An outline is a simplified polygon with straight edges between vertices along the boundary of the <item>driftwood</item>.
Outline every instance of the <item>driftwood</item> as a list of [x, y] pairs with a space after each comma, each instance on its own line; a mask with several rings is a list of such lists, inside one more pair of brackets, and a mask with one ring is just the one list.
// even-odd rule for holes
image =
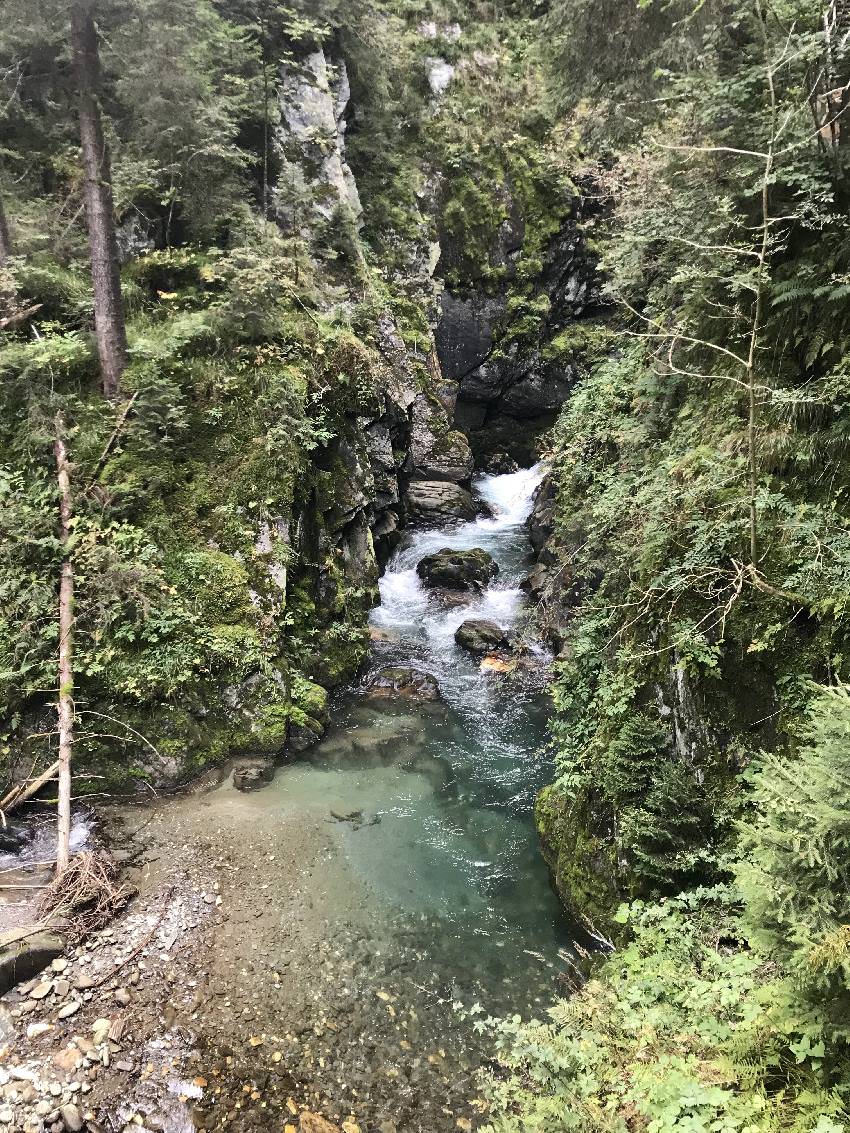
[[35, 795], [40, 788], [56, 776], [59, 770], [58, 760], [34, 779], [15, 785], [0, 801], [0, 822], [5, 827], [5, 813]]
[[117, 867], [109, 854], [84, 851], [73, 857], [65, 870], [55, 876], [39, 904], [39, 911], [51, 925], [55, 925], [73, 942], [107, 925], [136, 893], [132, 886], [117, 881]]

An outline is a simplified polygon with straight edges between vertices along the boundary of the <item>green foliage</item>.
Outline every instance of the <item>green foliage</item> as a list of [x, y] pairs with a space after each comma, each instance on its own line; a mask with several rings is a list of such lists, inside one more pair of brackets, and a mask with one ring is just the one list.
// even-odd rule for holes
[[850, 904], [848, 900], [848, 847], [850, 840], [850, 693], [844, 685], [818, 691], [802, 732], [799, 750], [792, 756], [767, 754], [750, 776], [753, 811], [742, 824], [737, 881], [748, 906], [745, 922], [749, 935], [786, 965], [809, 995], [827, 1011], [832, 1025], [843, 1036], [847, 1036], [847, 989], [850, 982]]
[[[803, 91], [825, 45], [818, 14], [799, 2], [772, 8], [762, 25], [750, 5], [695, 5], [686, 21], [678, 7], [648, 5], [618, 15], [636, 33], [622, 48], [658, 70], [639, 75], [658, 96], [634, 121], [641, 143], [619, 151], [613, 170], [600, 169], [601, 184], [617, 195], [603, 254], [612, 297], [621, 300], [620, 316], [607, 333], [608, 357], [589, 349], [593, 369], [579, 384], [554, 433], [554, 463], [558, 489], [558, 536], [571, 611], [557, 684], [559, 789], [571, 801], [573, 818], [610, 845], [618, 870], [610, 885], [626, 895], [665, 892], [716, 875], [711, 862], [730, 836], [735, 774], [759, 748], [788, 741], [805, 701], [804, 682], [843, 673], [848, 640], [846, 588], [848, 544], [845, 359], [850, 349], [850, 326], [841, 296], [849, 249], [840, 158], [817, 144]], [[555, 5], [550, 16], [575, 36], [572, 52], [592, 30], [583, 5]], [[613, 59], [594, 59], [570, 80], [589, 93]], [[768, 220], [761, 211], [764, 152], [776, 149], [767, 178]], [[654, 720], [659, 730], [654, 748], [636, 738]], [[771, 139], [782, 122], [783, 144]], [[828, 461], [829, 477], [814, 471]], [[767, 232], [763, 263], [759, 237]], [[752, 412], [746, 395], [752, 377]]]
[[825, 1072], [826, 1035], [819, 1013], [798, 1002], [793, 983], [768, 953], [746, 945], [736, 893], [724, 887], [697, 889], [663, 904], [623, 906], [617, 918], [629, 927], [630, 942], [601, 966], [590, 981], [550, 1011], [550, 1021], [522, 1024], [519, 1019], [497, 1025], [496, 1038], [503, 1074], [490, 1080], [491, 1133], [542, 1133], [553, 1130], [666, 1133], [836, 1133], [849, 1127], [843, 1090], [834, 1088], [834, 1073], [846, 1071], [846, 1053]]

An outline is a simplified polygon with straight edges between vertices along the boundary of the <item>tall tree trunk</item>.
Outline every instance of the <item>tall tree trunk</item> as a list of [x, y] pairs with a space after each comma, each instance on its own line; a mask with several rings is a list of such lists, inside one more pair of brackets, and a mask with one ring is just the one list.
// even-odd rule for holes
[[85, 175], [84, 194], [91, 259], [96, 334], [104, 394], [110, 398], [118, 394], [121, 376], [126, 365], [126, 339], [114, 221], [109, 151], [104, 138], [98, 97], [100, 70], [97, 36], [94, 21], [94, 0], [76, 0], [71, 7], [71, 38], [79, 102], [80, 135]]
[[2, 197], [0, 195], [0, 265], [4, 264], [12, 253], [10, 234]]
[[56, 433], [54, 448], [60, 497], [60, 538], [63, 550], [59, 595], [59, 675], [58, 721], [59, 741], [57, 851], [57, 873], [61, 874], [68, 866], [69, 858], [71, 796], [71, 760], [74, 726], [73, 677], [74, 581], [69, 548], [71, 530], [72, 506], [69, 465], [66, 447], [63, 439], [64, 423], [61, 414], [56, 418]]

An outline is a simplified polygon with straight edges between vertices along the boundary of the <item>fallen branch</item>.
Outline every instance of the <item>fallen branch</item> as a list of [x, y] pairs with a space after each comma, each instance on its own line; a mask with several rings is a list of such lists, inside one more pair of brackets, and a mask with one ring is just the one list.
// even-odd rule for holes
[[58, 760], [35, 779], [26, 784], [19, 784], [12, 788], [0, 801], [0, 821], [5, 829], [6, 824], [5, 813], [33, 796], [43, 785], [56, 776], [59, 769]]
[[41, 308], [43, 304], [37, 304], [19, 311], [0, 319], [0, 331], [8, 329], [8, 328], [24, 322], [38, 312]]
[[120, 416], [109, 439], [98, 460], [88, 485], [89, 489], [97, 482], [116, 443], [123, 429], [130, 411], [141, 391], [136, 390], [128, 402]]

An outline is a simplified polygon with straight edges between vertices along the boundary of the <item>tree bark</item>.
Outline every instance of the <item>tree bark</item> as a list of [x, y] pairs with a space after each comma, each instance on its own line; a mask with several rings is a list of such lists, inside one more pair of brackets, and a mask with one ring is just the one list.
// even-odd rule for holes
[[97, 35], [94, 22], [94, 0], [76, 0], [71, 7], [71, 36], [74, 66], [78, 91], [80, 134], [85, 177], [84, 194], [91, 258], [96, 337], [104, 394], [113, 398], [119, 392], [121, 376], [126, 365], [126, 338], [114, 220], [109, 151], [105, 141], [99, 104], [100, 68]]
[[2, 196], [0, 196], [0, 266], [5, 264], [12, 252], [10, 233], [4, 207]]
[[59, 679], [58, 724], [59, 734], [58, 773], [57, 873], [61, 874], [68, 867], [69, 855], [71, 799], [71, 760], [74, 726], [73, 680], [74, 580], [69, 545], [71, 532], [72, 504], [68, 456], [62, 435], [65, 426], [60, 414], [56, 422], [56, 435], [54, 447], [60, 496], [60, 539], [63, 549], [59, 596]]

